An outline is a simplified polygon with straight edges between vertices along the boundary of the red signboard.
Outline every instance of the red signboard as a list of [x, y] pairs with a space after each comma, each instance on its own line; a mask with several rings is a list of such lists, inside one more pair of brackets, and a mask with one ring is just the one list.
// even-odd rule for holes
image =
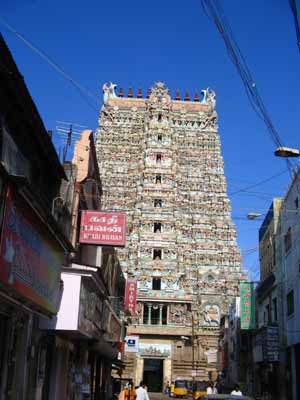
[[133, 315], [134, 315], [136, 311], [137, 295], [137, 282], [135, 281], [129, 280], [126, 282], [125, 295], [125, 311], [128, 310], [132, 316]]
[[81, 243], [101, 245], [125, 246], [126, 232], [126, 214], [119, 212], [111, 212], [89, 211], [82, 211], [81, 216], [80, 241]]
[[4, 213], [0, 253], [0, 281], [5, 284], [11, 289], [15, 291], [51, 313], [56, 313], [58, 305], [60, 282], [60, 275], [63, 258], [63, 253], [61, 247], [52, 239], [39, 220], [22, 198], [16, 194], [9, 188], [6, 195], [5, 213]]

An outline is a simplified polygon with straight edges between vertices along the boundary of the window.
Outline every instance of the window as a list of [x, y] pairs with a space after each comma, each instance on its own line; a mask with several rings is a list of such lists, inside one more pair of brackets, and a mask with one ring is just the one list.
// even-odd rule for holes
[[153, 258], [154, 260], [158, 259], [162, 259], [162, 250], [160, 249], [154, 249], [153, 252]]
[[157, 136], [157, 140], [158, 142], [162, 142], [162, 134], [158, 134]]
[[277, 298], [273, 298], [275, 299], [272, 299], [272, 303], [273, 315], [273, 322], [277, 322], [278, 320], [277, 302]]
[[154, 207], [162, 207], [162, 200], [160, 199], [154, 199]]
[[161, 175], [156, 175], [156, 181], [155, 179], [156, 184], [160, 184], [161, 182]]
[[161, 278], [153, 278], [152, 281], [152, 290], [161, 290]]
[[162, 230], [162, 224], [159, 222], [155, 222], [154, 225], [154, 233], [161, 232]]
[[25, 177], [30, 181], [32, 172], [30, 163], [28, 159], [24, 156], [20, 149], [21, 146], [17, 145], [9, 132], [3, 126], [1, 130], [2, 138], [2, 147], [0, 156], [2, 164], [3, 164], [6, 170], [9, 174], [14, 175]]
[[287, 295], [287, 315], [289, 316], [293, 314], [294, 312], [294, 292], [292, 289]]
[[299, 206], [298, 196], [295, 200], [295, 207], [298, 208]]
[[287, 232], [284, 236], [285, 251], [286, 253], [290, 250], [292, 245], [291, 232], [291, 228], [289, 228]]
[[156, 155], [156, 161], [157, 163], [161, 163], [162, 157], [163, 156], [159, 153], [157, 154]]
[[162, 114], [158, 114], [158, 122], [161, 122], [162, 120]]

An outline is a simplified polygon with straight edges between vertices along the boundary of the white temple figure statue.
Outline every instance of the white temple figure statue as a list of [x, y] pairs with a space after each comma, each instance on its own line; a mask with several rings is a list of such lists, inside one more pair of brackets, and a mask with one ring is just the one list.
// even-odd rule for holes
[[105, 83], [104, 84], [102, 88], [103, 90], [103, 99], [105, 105], [110, 98], [115, 98], [117, 97], [115, 93], [115, 89], [117, 86], [117, 85], [110, 82], [109, 84]]
[[216, 98], [215, 100], [216, 95], [215, 91], [211, 90], [209, 87], [206, 89], [201, 90], [201, 93], [203, 93], [203, 98], [201, 102], [203, 104], [210, 104], [212, 108], [212, 110], [214, 110], [216, 106]]

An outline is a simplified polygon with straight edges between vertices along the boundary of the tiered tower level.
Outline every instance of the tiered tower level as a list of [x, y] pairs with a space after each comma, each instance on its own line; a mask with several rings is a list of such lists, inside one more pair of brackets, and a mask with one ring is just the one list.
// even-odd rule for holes
[[[127, 98], [120, 89], [118, 96], [114, 93], [115, 85], [104, 85], [104, 104], [102, 108], [97, 132], [96, 145], [103, 188], [103, 210], [121, 210], [127, 212], [127, 243], [125, 248], [118, 251], [123, 271], [128, 278], [138, 280], [138, 311], [129, 328], [129, 333], [154, 340], [152, 350], [145, 345], [145, 353], [153, 351], [156, 339], [169, 337], [171, 348], [169, 356], [171, 363], [171, 372], [165, 378], [174, 379], [176, 374], [191, 376], [191, 354], [181, 344], [183, 335], [189, 337], [192, 332], [192, 313], [194, 322], [194, 333], [197, 340], [196, 362], [198, 377], [207, 378], [207, 371], [214, 367], [213, 354], [217, 347], [220, 317], [228, 312], [228, 304], [238, 293], [238, 284], [241, 279], [241, 257], [236, 241], [236, 230], [231, 219], [231, 207], [226, 191], [226, 181], [218, 131], [215, 92], [209, 89], [203, 90], [202, 100], [196, 93], [193, 102], [186, 93], [184, 100], [180, 100], [178, 92], [173, 100], [163, 82], [158, 82], [148, 92], [147, 98], [143, 98], [140, 89], [135, 98], [130, 88]], [[132, 371], [138, 366], [132, 360]], [[211, 360], [212, 364], [207, 362], [207, 354]]]

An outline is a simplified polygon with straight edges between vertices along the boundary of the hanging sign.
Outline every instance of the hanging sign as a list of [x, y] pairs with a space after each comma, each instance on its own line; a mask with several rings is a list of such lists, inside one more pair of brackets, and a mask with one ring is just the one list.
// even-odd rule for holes
[[136, 311], [137, 295], [137, 282], [132, 280], [127, 280], [125, 290], [125, 311], [128, 310], [132, 316], [133, 315], [134, 315]]
[[249, 282], [240, 282], [240, 313], [241, 329], [247, 330], [255, 328], [255, 299], [254, 292], [253, 283]]
[[126, 336], [125, 339], [125, 352], [129, 353], [127, 352], [137, 353], [139, 349], [139, 336]]
[[124, 247], [125, 246], [126, 232], [126, 214], [121, 212], [105, 212], [85, 210], [81, 214], [80, 241], [82, 243], [100, 245], [108, 245]]
[[23, 199], [10, 188], [7, 189], [6, 202], [3, 222], [0, 252], [0, 261], [1, 265], [0, 274], [0, 281], [20, 295], [53, 314], [57, 312], [59, 298], [61, 266], [63, 261], [63, 250], [51, 236]]

